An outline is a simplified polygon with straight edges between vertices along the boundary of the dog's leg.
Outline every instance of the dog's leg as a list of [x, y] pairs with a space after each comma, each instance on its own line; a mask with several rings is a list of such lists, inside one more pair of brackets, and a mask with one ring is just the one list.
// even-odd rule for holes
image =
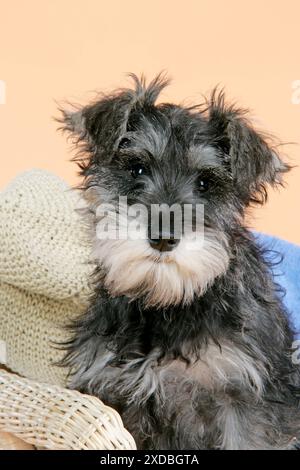
[[201, 395], [202, 409], [203, 413], [201, 414], [195, 410], [190, 394], [181, 391], [172, 396], [172, 399], [162, 399], [156, 395], [150, 398], [144, 406], [132, 405], [128, 407], [123, 411], [122, 416], [124, 423], [127, 428], [133, 435], [137, 443], [138, 449], [173, 450], [193, 449], [201, 450], [213, 448], [213, 437], [207, 424], [212, 422], [216, 409], [212, 406], [213, 401], [208, 392], [198, 390]]
[[299, 410], [295, 407], [289, 407], [283, 404], [277, 403], [256, 402], [249, 396], [246, 400], [242, 397], [234, 398], [234, 392], [223, 397], [219, 403], [219, 407], [216, 419], [216, 425], [220, 430], [220, 435], [219, 448], [229, 450], [283, 450], [296, 449], [299, 442], [300, 430], [297, 420], [299, 416]]
[[297, 423], [298, 409], [278, 403], [266, 402], [262, 399], [258, 399], [251, 391], [233, 386], [218, 390], [201, 387], [196, 381], [183, 379], [180, 375], [167, 376], [163, 384], [164, 394], [155, 392], [143, 406], [132, 404], [124, 410], [122, 415], [125, 424], [135, 437], [139, 448], [152, 449], [180, 450], [185, 449], [263, 450], [290, 449], [296, 448], [299, 441], [299, 427]]

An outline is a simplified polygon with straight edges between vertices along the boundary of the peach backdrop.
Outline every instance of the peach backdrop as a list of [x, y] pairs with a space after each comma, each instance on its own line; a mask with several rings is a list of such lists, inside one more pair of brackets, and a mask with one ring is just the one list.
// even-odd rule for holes
[[[4, 187], [18, 172], [34, 167], [47, 169], [63, 177], [73, 185], [77, 179], [75, 166], [69, 162], [70, 150], [62, 135], [56, 132], [56, 125], [52, 118], [57, 115], [55, 100], [71, 99], [87, 101], [93, 90], [106, 90], [126, 84], [125, 72], [144, 73], [150, 78], [163, 68], [174, 78], [173, 85], [165, 91], [163, 99], [179, 101], [186, 98], [197, 103], [202, 95], [218, 83], [225, 86], [228, 97], [253, 110], [262, 127], [273, 132], [283, 141], [297, 143], [284, 148], [292, 162], [297, 165], [299, 161], [300, 77], [300, 25], [300, 0], [273, 1], [249, 0], [150, 0], [0, 0], [0, 153], [1, 157], [0, 188]], [[298, 204], [300, 193], [300, 169], [294, 169], [287, 179], [287, 188], [279, 193], [272, 193], [267, 207], [253, 212], [252, 227], [300, 243], [300, 226]]]

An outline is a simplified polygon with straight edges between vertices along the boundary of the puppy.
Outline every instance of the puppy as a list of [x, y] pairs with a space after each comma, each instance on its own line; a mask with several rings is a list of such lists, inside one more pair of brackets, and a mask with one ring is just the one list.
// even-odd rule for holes
[[[289, 168], [264, 136], [255, 131], [242, 110], [226, 104], [223, 93], [213, 92], [205, 106], [184, 107], [172, 104], [155, 104], [159, 94], [169, 81], [160, 74], [148, 85], [133, 75], [134, 89], [119, 90], [80, 109], [62, 112], [63, 127], [74, 138], [79, 150], [77, 157], [83, 179], [83, 191], [88, 207], [86, 215], [92, 226], [93, 257], [98, 265], [94, 276], [94, 291], [88, 310], [74, 323], [64, 362], [70, 369], [70, 387], [96, 396], [120, 412], [126, 427], [135, 438], [139, 449], [288, 449], [297, 447], [299, 436], [299, 369], [292, 363], [290, 351], [293, 339], [279, 294], [261, 250], [244, 224], [245, 212], [250, 205], [264, 203], [267, 197], [267, 187], [281, 184], [283, 175]], [[183, 210], [192, 207], [186, 222]], [[162, 222], [169, 209], [169, 225]], [[134, 217], [131, 210], [139, 207], [139, 214]]]

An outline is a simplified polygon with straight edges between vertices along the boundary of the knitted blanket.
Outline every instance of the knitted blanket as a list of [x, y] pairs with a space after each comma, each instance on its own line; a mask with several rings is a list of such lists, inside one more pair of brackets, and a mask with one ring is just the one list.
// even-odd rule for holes
[[[74, 209], [82, 204], [77, 193], [69, 189], [65, 182], [43, 170], [31, 170], [17, 177], [0, 195], [0, 361], [16, 372], [29, 378], [54, 384], [66, 385], [66, 371], [52, 364], [61, 358], [62, 352], [54, 347], [54, 343], [67, 339], [67, 334], [63, 326], [85, 309], [90, 291], [88, 280], [94, 266], [90, 261], [90, 246], [83, 221]], [[257, 234], [258, 242], [268, 246], [285, 256], [283, 263], [276, 268], [276, 280], [286, 289], [287, 294], [284, 300], [290, 313], [290, 320], [300, 332], [300, 270], [300, 248], [272, 237]]]
[[88, 280], [93, 267], [89, 262], [90, 247], [81, 218], [74, 209], [80, 205], [79, 195], [70, 189], [61, 179], [45, 171], [39, 170], [32, 170], [18, 176], [0, 195], [0, 361], [14, 371], [29, 378], [54, 384], [65, 385], [66, 371], [53, 365], [61, 358], [62, 352], [52, 345], [67, 338], [63, 326], [67, 323], [85, 308], [89, 291]]

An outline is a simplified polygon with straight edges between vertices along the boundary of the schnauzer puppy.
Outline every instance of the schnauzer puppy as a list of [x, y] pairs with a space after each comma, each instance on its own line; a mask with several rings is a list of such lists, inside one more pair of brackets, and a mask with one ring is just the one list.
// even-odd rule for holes
[[[243, 110], [226, 104], [223, 93], [214, 91], [204, 106], [185, 107], [172, 104], [155, 104], [157, 97], [168, 81], [160, 75], [148, 85], [134, 76], [135, 89], [123, 89], [102, 97], [82, 109], [63, 111], [63, 126], [78, 143], [79, 153], [77, 157], [83, 177], [83, 193], [88, 205], [87, 216], [92, 222], [93, 254], [97, 267], [94, 277], [94, 292], [88, 310], [74, 323], [64, 362], [71, 370], [70, 387], [96, 396], [120, 412], [125, 426], [133, 435], [139, 449], [297, 449], [300, 432], [299, 392], [300, 374], [291, 359], [293, 333], [288, 323], [277, 287], [272, 280], [271, 269], [244, 222], [245, 211], [253, 204], [266, 202], [266, 187], [282, 184], [282, 174], [289, 169], [267, 138], [253, 129]], [[136, 205], [150, 209], [154, 204], [160, 216], [168, 205], [203, 207], [202, 230], [195, 222], [197, 211], [193, 211], [192, 220], [179, 236], [174, 234], [174, 222], [166, 232], [160, 220], [153, 234], [150, 219], [143, 218], [139, 228], [144, 237], [98, 237], [97, 226], [114, 219], [118, 228], [132, 217], [129, 213], [121, 215], [119, 197], [126, 198], [129, 209]], [[98, 207], [108, 208], [99, 213]]]

